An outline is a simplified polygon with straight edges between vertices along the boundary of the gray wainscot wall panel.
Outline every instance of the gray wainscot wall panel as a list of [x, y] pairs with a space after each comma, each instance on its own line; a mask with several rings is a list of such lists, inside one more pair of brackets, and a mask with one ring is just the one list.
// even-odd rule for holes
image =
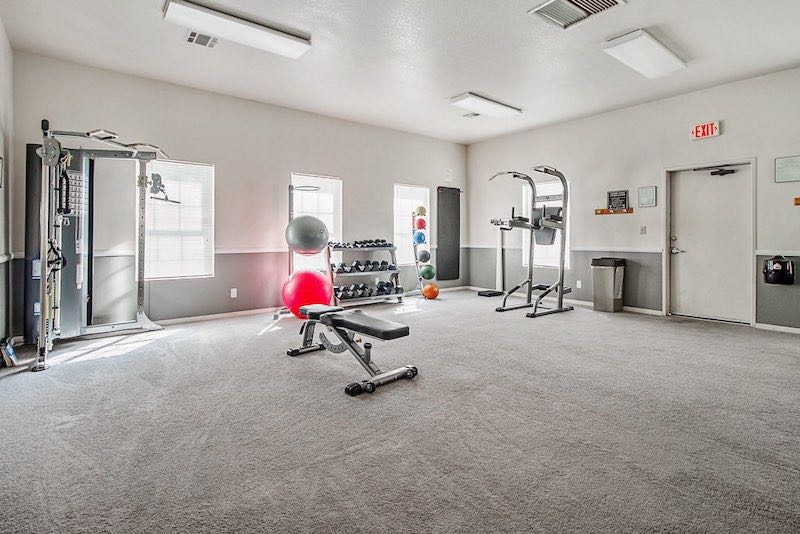
[[94, 258], [92, 304], [92, 318], [93, 324], [101, 324], [133, 320], [135, 319], [137, 306], [137, 288], [135, 280], [135, 257], [128, 255], [120, 256], [99, 256]]
[[[222, 313], [274, 307], [281, 305], [280, 292], [288, 270], [288, 252], [215, 254], [215, 277], [202, 278], [159, 280], [148, 282], [148, 308], [151, 319], [156, 321], [166, 319], [217, 314]], [[238, 298], [230, 298], [230, 288], [238, 288]]]
[[[148, 283], [147, 303], [151, 319], [160, 320], [281, 306], [280, 291], [287, 273], [287, 252], [269, 252], [263, 253], [217, 254], [215, 262], [215, 277], [209, 278], [160, 280]], [[592, 301], [591, 258], [603, 256], [623, 257], [628, 261], [625, 280], [625, 306], [661, 310], [661, 255], [657, 253], [572, 251], [572, 268], [566, 272], [567, 285], [573, 288], [570, 299]], [[106, 280], [107, 287], [96, 289], [94, 297], [94, 317], [96, 322], [130, 319], [135, 309], [135, 286], [133, 282], [133, 257], [96, 257], [96, 280]], [[757, 323], [800, 328], [800, 284], [789, 286], [766, 285], [759, 273], [757, 288]], [[440, 283], [442, 288], [462, 286], [494, 288], [496, 253], [494, 248], [462, 248], [461, 279]], [[10, 309], [7, 313], [12, 336], [22, 332], [22, 281], [24, 262], [20, 258], [0, 265], [0, 277], [10, 276]], [[525, 278], [520, 249], [506, 249], [506, 271], [507, 289]], [[401, 283], [408, 291], [415, 287], [414, 267], [404, 265], [401, 269]], [[555, 269], [535, 268], [536, 281], [549, 282], [554, 280]], [[230, 290], [235, 286], [238, 290], [238, 298], [230, 299]], [[768, 256], [758, 256], [759, 268]], [[577, 289], [575, 280], [582, 280], [582, 289]], [[792, 257], [797, 262], [800, 266], [800, 257]]]
[[[627, 260], [625, 279], [624, 302], [626, 306], [660, 311], [662, 307], [662, 258], [660, 253], [624, 252], [606, 252], [572, 251], [571, 260], [571, 268], [565, 271], [565, 281], [567, 286], [572, 288], [572, 292], [567, 298], [584, 301], [592, 301], [592, 284], [591, 259], [597, 257], [619, 257]], [[469, 248], [468, 253], [468, 266], [471, 286], [490, 288], [494, 288], [496, 272], [496, 248]], [[522, 266], [522, 249], [505, 249], [505, 268], [506, 290], [525, 279], [528, 270]], [[557, 276], [557, 268], [536, 267], [534, 271], [534, 280], [538, 283], [554, 283]], [[577, 288], [576, 280], [582, 281], [582, 288]]]
[[23, 279], [24, 281], [24, 259], [18, 258], [14, 258], [6, 265], [10, 265], [10, 270], [9, 274], [10, 282], [10, 325], [10, 331], [12, 336], [17, 336], [22, 335], [23, 328], [24, 290]]
[[[756, 311], [756, 322], [787, 327], [800, 328], [800, 280], [791, 286], [765, 284], [761, 272], [765, 261], [773, 256], [758, 256], [757, 306]], [[796, 266], [800, 266], [800, 257], [787, 257], [795, 261]]]
[[[225, 313], [282, 306], [281, 289], [287, 275], [288, 252], [283, 252], [216, 254], [215, 259], [215, 277], [204, 278], [156, 280], [147, 283], [146, 308], [151, 319], [160, 320]], [[136, 288], [134, 280], [134, 259], [131, 255], [95, 257], [92, 319], [95, 324], [128, 320], [136, 316]], [[24, 260], [15, 259], [4, 265], [10, 265], [12, 270], [11, 301], [11, 331], [17, 335], [22, 332], [22, 285], [17, 283], [23, 279]], [[462, 249], [461, 278], [439, 283], [441, 288], [468, 285], [467, 251]], [[414, 266], [402, 266], [400, 274], [401, 283], [409, 292], [417, 285]], [[230, 298], [230, 288], [237, 288], [238, 298]], [[374, 276], [367, 275], [362, 281], [372, 283]], [[345, 278], [346, 283], [353, 283], [363, 279]], [[385, 256], [374, 255], [374, 259], [385, 259]], [[435, 266], [436, 254], [434, 249], [432, 261]]]
[[9, 272], [11, 263], [8, 261], [0, 264], [0, 338], [5, 338], [9, 333], [10, 326], [9, 307], [8, 309], [10, 296], [9, 291], [10, 287], [8, 282], [9, 280]]

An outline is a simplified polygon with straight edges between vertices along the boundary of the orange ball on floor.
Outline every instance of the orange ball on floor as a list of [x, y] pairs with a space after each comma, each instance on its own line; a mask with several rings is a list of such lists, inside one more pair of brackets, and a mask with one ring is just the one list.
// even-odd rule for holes
[[439, 294], [439, 288], [437, 284], [433, 283], [429, 283], [423, 287], [422, 291], [422, 295], [427, 299], [436, 299]]

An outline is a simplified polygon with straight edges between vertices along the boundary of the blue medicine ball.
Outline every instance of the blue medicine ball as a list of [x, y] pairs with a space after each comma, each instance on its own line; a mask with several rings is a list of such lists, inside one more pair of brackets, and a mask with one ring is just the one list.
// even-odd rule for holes
[[413, 235], [413, 240], [415, 244], [421, 244], [425, 243], [426, 239], [424, 232], [420, 231], [415, 231]]

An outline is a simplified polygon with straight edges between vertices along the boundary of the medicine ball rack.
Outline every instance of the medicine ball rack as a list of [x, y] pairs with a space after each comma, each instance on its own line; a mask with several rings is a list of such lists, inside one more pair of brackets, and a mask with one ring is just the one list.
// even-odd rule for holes
[[[336, 280], [340, 277], [368, 277], [374, 275], [389, 274], [389, 281], [393, 283], [395, 287], [399, 287], [399, 270], [373, 271], [342, 273], [336, 273], [331, 267], [331, 258], [333, 253], [359, 253], [388, 252], [390, 256], [390, 265], [397, 265], [395, 246], [387, 247], [350, 247], [328, 246], [328, 254], [327, 269], [332, 285], [336, 286]], [[334, 304], [343, 307], [347, 306], [392, 301], [395, 299], [398, 303], [402, 302], [404, 292], [346, 299], [341, 299], [334, 295]]]
[[[420, 272], [421, 266], [429, 262], [421, 262], [419, 259], [419, 253], [421, 245], [426, 245], [426, 249], [430, 253], [431, 245], [426, 242], [419, 244], [417, 244], [413, 239], [414, 232], [422, 230], [416, 228], [416, 219], [419, 218], [426, 219], [425, 215], [421, 215], [414, 211], [413, 210], [411, 220], [411, 230], [413, 250], [415, 269], [417, 284], [413, 292], [422, 295], [423, 287], [428, 283], [434, 283], [436, 276], [429, 280], [423, 278]], [[426, 232], [429, 240], [430, 235], [426, 228]]]

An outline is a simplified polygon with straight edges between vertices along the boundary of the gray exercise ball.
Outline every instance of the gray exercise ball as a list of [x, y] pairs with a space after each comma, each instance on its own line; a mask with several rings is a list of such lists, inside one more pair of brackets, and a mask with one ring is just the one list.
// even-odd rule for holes
[[327, 228], [323, 222], [317, 218], [312, 216], [304, 215], [293, 218], [288, 225], [285, 232], [285, 238], [290, 249], [302, 255], [313, 255], [319, 253], [327, 246], [329, 238], [329, 233]]
[[430, 252], [426, 250], [423, 250], [418, 253], [418, 260], [421, 262], [425, 263], [429, 261], [431, 257]]

